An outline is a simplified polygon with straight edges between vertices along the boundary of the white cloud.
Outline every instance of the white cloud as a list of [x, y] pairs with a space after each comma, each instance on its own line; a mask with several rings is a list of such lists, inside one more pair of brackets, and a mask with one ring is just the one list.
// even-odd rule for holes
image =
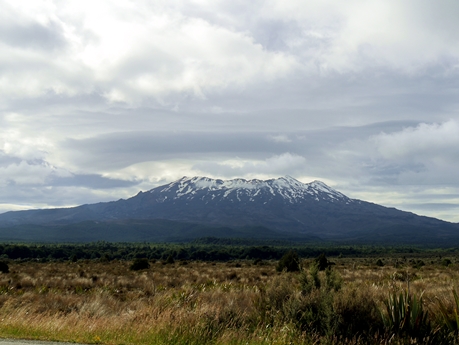
[[59, 176], [64, 177], [70, 175], [67, 171], [50, 166], [45, 163], [29, 163], [24, 160], [19, 163], [10, 164], [6, 166], [0, 167], [0, 184], [2, 181], [4, 185], [14, 183], [12, 184], [25, 185], [44, 185], [47, 179], [53, 176]]
[[46, 3], [34, 13], [20, 9], [11, 10], [17, 22], [6, 21], [5, 30], [12, 31], [19, 21], [30, 27], [39, 26], [45, 30], [52, 23], [57, 23], [50, 32], [65, 40], [65, 46], [58, 51], [30, 51], [32, 41], [25, 41], [22, 46], [5, 39], [0, 47], [1, 63], [5, 66], [0, 81], [0, 89], [4, 96], [13, 97], [25, 96], [36, 97], [45, 94], [51, 90], [58, 94], [72, 95], [98, 91], [110, 101], [117, 102], [140, 103], [151, 98], [161, 102], [170, 94], [184, 92], [196, 97], [205, 98], [205, 94], [211, 89], [237, 86], [241, 87], [249, 83], [262, 80], [270, 82], [291, 72], [298, 64], [293, 57], [281, 52], [269, 52], [255, 42], [247, 32], [231, 30], [173, 10], [170, 6], [148, 6], [140, 4], [135, 6], [128, 1], [110, 2], [92, 2], [62, 3], [57, 6], [50, 6]]
[[440, 124], [436, 123], [428, 124], [422, 123], [415, 127], [410, 127], [406, 128], [402, 131], [388, 134], [382, 133], [372, 138], [383, 157], [387, 159], [416, 159], [422, 161], [443, 159], [450, 160], [459, 158], [459, 122], [455, 120], [451, 120]]
[[263, 178], [271, 176], [276, 176], [303, 174], [306, 168], [306, 159], [301, 156], [287, 152], [280, 155], [275, 155], [265, 159], [266, 160], [250, 160], [237, 158], [213, 162], [202, 162], [193, 166], [193, 170], [200, 171], [203, 175], [222, 178], [233, 178], [237, 177], [254, 178]]
[[278, 135], [273, 135], [269, 137], [269, 138], [275, 142], [280, 143], [289, 143], [293, 141], [286, 135], [280, 134]]
[[136, 180], [140, 182], [136, 187], [138, 189], [148, 190], [162, 183], [164, 184], [170, 181], [176, 180], [185, 176], [191, 176], [199, 173], [193, 169], [192, 164], [194, 163], [187, 161], [170, 159], [172, 160], [160, 161], [150, 161], [133, 164], [125, 168], [110, 172], [105, 173], [104, 176], [112, 179], [131, 180]]
[[[194, 3], [195, 9], [183, 2], [134, 2], [124, 1], [115, 2], [99, 1], [60, 2], [48, 1], [17, 2], [7, 1], [1, 4], [0, 64], [4, 67], [1, 71], [0, 88], [2, 97], [40, 97], [50, 92], [72, 96], [80, 94], [99, 93], [110, 101], [138, 104], [152, 100], [164, 104], [170, 96], [206, 98], [209, 93], [227, 89], [244, 89], [253, 83], [270, 83], [292, 76], [315, 77], [336, 72], [349, 73], [368, 70], [378, 66], [408, 73], [425, 73], [425, 69], [440, 62], [444, 71], [457, 74], [459, 59], [457, 12], [459, 6], [450, 0], [437, 4], [393, 1], [351, 1], [341, 4], [331, 1], [312, 1], [305, 3], [293, 1], [258, 3], [259, 10], [254, 12], [250, 4], [239, 3], [229, 6], [224, 2], [212, 2]], [[268, 41], [282, 42], [277, 49], [270, 49]], [[261, 40], [260, 32], [271, 35]]]
[[[337, 71], [341, 73], [366, 69], [377, 66], [384, 66], [408, 73], [423, 73], [426, 67], [443, 59], [453, 59], [457, 70], [459, 47], [455, 43], [459, 38], [459, 25], [456, 19], [459, 12], [459, 5], [456, 1], [432, 2], [385, 0], [362, 1], [356, 0], [338, 3], [334, 0], [299, 2], [293, 0], [278, 2], [272, 1], [270, 5], [264, 6], [264, 16], [285, 21], [294, 20], [301, 28], [303, 34], [296, 37], [291, 48], [302, 46], [307, 58], [314, 59], [322, 72]], [[314, 42], [317, 49], [306, 49]]]
[[212, 161], [206, 159], [200, 160], [182, 158], [138, 163], [117, 171], [104, 174], [104, 176], [109, 178], [126, 180], [131, 179], [141, 181], [138, 187], [148, 189], [166, 182], [176, 180], [184, 176], [206, 176], [214, 178], [234, 178], [238, 177], [247, 178], [270, 178], [273, 176], [281, 176], [290, 174], [304, 176], [306, 168], [306, 159], [299, 155], [288, 153], [272, 156], [263, 160], [234, 158], [232, 159], [220, 159], [216, 158]]
[[35, 136], [31, 135], [25, 135], [21, 131], [15, 130], [0, 130], [0, 151], [9, 156], [27, 160], [43, 159], [46, 155], [46, 151], [49, 150], [52, 145], [47, 139], [39, 135]]
[[348, 189], [344, 186], [339, 190], [354, 198], [372, 202], [389, 207], [394, 207], [401, 210], [413, 212], [419, 215], [434, 217], [454, 222], [459, 222], [459, 194], [457, 188], [446, 185], [439, 185], [435, 183], [428, 185], [418, 185], [415, 183], [404, 185], [396, 185], [389, 188], [386, 186], [375, 186], [367, 185], [352, 189]]
[[[412, 188], [457, 188], [459, 121], [457, 91], [459, 87], [459, 3], [455, 1], [381, 0], [337, 2], [333, 0], [235, 1], [211, 0], [179, 1], [65, 1], [51, 0], [17, 1], [7, 0], [0, 3], [0, 185], [9, 187], [2, 192], [8, 200], [31, 200], [38, 205], [72, 204], [114, 199], [188, 175], [207, 175], [213, 177], [268, 178], [287, 174], [320, 179], [349, 193], [376, 188], [373, 201], [390, 199], [390, 193], [397, 189], [396, 199], [412, 207], [417, 204], [402, 194], [429, 198]], [[449, 203], [438, 194], [430, 193], [441, 205]], [[99, 182], [105, 185], [103, 192], [96, 187]], [[67, 173], [65, 179], [55, 176]]]

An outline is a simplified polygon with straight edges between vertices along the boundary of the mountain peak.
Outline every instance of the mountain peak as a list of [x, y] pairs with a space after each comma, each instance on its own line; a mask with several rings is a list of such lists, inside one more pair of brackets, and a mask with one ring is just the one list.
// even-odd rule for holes
[[266, 203], [275, 199], [284, 201], [291, 204], [296, 203], [301, 203], [308, 199], [308, 200], [336, 202], [341, 201], [348, 203], [352, 200], [320, 181], [316, 181], [306, 184], [299, 181], [292, 177], [287, 175], [287, 176], [266, 180], [253, 179], [249, 180], [239, 178], [227, 180], [215, 179], [201, 176], [189, 177], [184, 177], [167, 185], [153, 189], [149, 193], [157, 193], [162, 195], [156, 200], [163, 200], [163, 202], [173, 200], [201, 200], [207, 202], [227, 201], [236, 202], [249, 202], [262, 201]]
[[[124, 238], [137, 230], [142, 239], [150, 238], [174, 240], [189, 239], [213, 234], [207, 226], [218, 225], [218, 234], [231, 237], [233, 233], [246, 238], [253, 236], [253, 232], [247, 232], [244, 227], [261, 226], [273, 231], [274, 238], [293, 238], [305, 236], [332, 240], [397, 241], [415, 243], [421, 236], [430, 243], [437, 241], [450, 245], [450, 240], [459, 241], [459, 229], [457, 224], [452, 224], [349, 198], [320, 181], [303, 183], [290, 176], [286, 176], [266, 180], [254, 179], [250, 180], [240, 179], [225, 180], [199, 176], [182, 178], [178, 180], [126, 199], [104, 203], [91, 204], [70, 208], [10, 212], [0, 215], [0, 238], [27, 240], [28, 236], [42, 240], [43, 236], [36, 234], [40, 231], [46, 231], [61, 240], [70, 238], [108, 240], [117, 232]], [[101, 221], [101, 233], [95, 237], [87, 237], [86, 233], [93, 233], [94, 226]], [[64, 232], [60, 227], [80, 223]], [[258, 236], [265, 236], [264, 230], [256, 230]], [[183, 229], [173, 234], [178, 224]], [[25, 226], [18, 231], [11, 227]], [[227, 228], [238, 229], [233, 232]], [[75, 237], [70, 237], [75, 230]], [[173, 221], [185, 222], [180, 224]], [[15, 236], [22, 233], [27, 235]]]

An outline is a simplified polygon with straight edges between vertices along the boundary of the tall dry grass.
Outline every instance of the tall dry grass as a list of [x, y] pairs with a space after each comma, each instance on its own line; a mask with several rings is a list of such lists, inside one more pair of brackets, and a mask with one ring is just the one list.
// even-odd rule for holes
[[[361, 260], [335, 259], [337, 265], [333, 268], [342, 278], [342, 288], [337, 291], [323, 287], [304, 292], [299, 274], [275, 272], [276, 262], [267, 262], [257, 266], [248, 261], [237, 263], [215, 263], [195, 262], [166, 265], [156, 262], [147, 270], [137, 272], [129, 270], [130, 263], [118, 261], [104, 263], [93, 261], [70, 263], [40, 263], [34, 262], [10, 263], [10, 274], [0, 274], [0, 336], [89, 343], [124, 344], [316, 344], [336, 343], [363, 344], [369, 343], [380, 344], [388, 343], [390, 336], [385, 334], [379, 312], [390, 293], [396, 293], [409, 289], [412, 294], [423, 295], [425, 307], [433, 323], [441, 325], [441, 315], [438, 308], [439, 299], [452, 313], [454, 306], [451, 289], [459, 286], [459, 273], [456, 268], [430, 265], [417, 269], [409, 267], [399, 268], [389, 265], [379, 267]], [[405, 341], [392, 338], [391, 344]], [[320, 277], [325, 282], [325, 275], [321, 271]]]

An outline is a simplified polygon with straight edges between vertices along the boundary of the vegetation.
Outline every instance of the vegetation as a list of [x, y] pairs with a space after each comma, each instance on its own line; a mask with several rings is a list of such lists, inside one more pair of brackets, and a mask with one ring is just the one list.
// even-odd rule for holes
[[428, 337], [432, 332], [432, 328], [428, 318], [428, 314], [424, 309], [424, 305], [422, 300], [422, 296], [418, 298], [416, 295], [411, 295], [406, 291], [399, 293], [398, 299], [396, 294], [392, 293], [388, 299], [384, 301], [386, 312], [382, 317], [385, 328], [390, 331], [390, 332], [399, 336], [407, 336], [411, 338], [415, 338], [422, 340]]
[[41, 262], [56, 261], [74, 261], [87, 259], [96, 260], [127, 260], [131, 261], [137, 258], [146, 258], [150, 260], [167, 260], [169, 256], [174, 260], [226, 261], [251, 259], [270, 260], [279, 260], [290, 250], [294, 252], [301, 258], [314, 258], [318, 260], [320, 271], [334, 263], [328, 261], [327, 257], [353, 258], [360, 257], [376, 260], [397, 260], [399, 264], [406, 264], [408, 259], [409, 264], [414, 267], [420, 267], [432, 260], [446, 266], [453, 264], [452, 258], [459, 257], [459, 248], [429, 249], [431, 248], [401, 246], [397, 247], [371, 246], [327, 245], [301, 244], [282, 241], [261, 241], [242, 239], [224, 239], [208, 237], [185, 243], [112, 243], [104, 241], [80, 244], [48, 244], [8, 243], [0, 244], [0, 260], [37, 260]]
[[[141, 244], [135, 245], [97, 243], [80, 246], [54, 245], [43, 246], [1, 245], [12, 254], [12, 246], [35, 253], [42, 251], [42, 257], [27, 259], [13, 259], [3, 253], [2, 260], [9, 265], [9, 272], [0, 274], [0, 337], [106, 344], [338, 344], [459, 344], [459, 298], [456, 292], [459, 284], [459, 260], [455, 251], [439, 251], [386, 249], [385, 254], [376, 248], [358, 248], [355, 256], [341, 254], [344, 248], [318, 248], [312, 257], [301, 256], [302, 248], [290, 249], [284, 246], [210, 246], [206, 244], [166, 245]], [[232, 259], [205, 261], [189, 259], [190, 255], [202, 252], [202, 257], [223, 258], [246, 255], [243, 259]], [[287, 266], [296, 262], [300, 271], [288, 271]], [[57, 259], [49, 255], [62, 249], [62, 257]], [[280, 256], [275, 259], [262, 259], [266, 254]], [[320, 262], [327, 262], [327, 267], [321, 271]], [[327, 256], [327, 250], [339, 253]], [[147, 255], [156, 255], [158, 259], [152, 259]], [[451, 262], [444, 266], [445, 258]]]
[[295, 251], [291, 250], [290, 250], [280, 259], [278, 264], [276, 268], [277, 271], [296, 272], [300, 271], [301, 267], [300, 266], [300, 260], [297, 253]]
[[141, 270], [147, 269], [151, 266], [150, 265], [147, 259], [143, 258], [136, 258], [133, 262], [130, 267], [130, 270], [136, 271]]
[[321, 253], [317, 259], [315, 260], [319, 271], [323, 271], [328, 268], [330, 264], [324, 253]]
[[0, 261], [0, 272], [3, 273], [9, 273], [9, 267], [7, 263], [2, 261]]

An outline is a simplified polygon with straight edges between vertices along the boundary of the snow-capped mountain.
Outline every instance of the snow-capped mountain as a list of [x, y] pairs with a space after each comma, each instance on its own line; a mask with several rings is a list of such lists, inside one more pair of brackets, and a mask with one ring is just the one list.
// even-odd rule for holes
[[163, 187], [157, 188], [150, 191], [151, 194], [159, 195], [157, 201], [161, 203], [163, 202], [177, 200], [199, 200], [206, 203], [227, 201], [234, 202], [256, 202], [262, 200], [266, 203], [280, 197], [287, 203], [294, 204], [301, 203], [306, 199], [312, 198], [317, 201], [341, 202], [348, 203], [353, 201], [349, 198], [320, 181], [315, 181], [305, 184], [289, 176], [267, 180], [266, 181], [255, 179], [251, 180], [239, 179], [227, 180], [213, 179], [205, 177], [184, 177]]
[[[268, 180], [246, 180], [242, 179], [222, 180], [203, 177], [184, 177], [171, 183], [138, 194], [130, 198], [111, 202], [86, 205], [70, 208], [8, 212], [0, 215], [0, 228], [29, 225], [52, 226], [65, 226], [86, 222], [81, 228], [95, 228], [103, 226], [105, 230], [103, 239], [107, 240], [107, 234], [114, 225], [125, 227], [126, 234], [133, 231], [139, 231], [138, 224], [142, 223], [142, 234], [148, 233], [149, 238], [156, 238], [157, 220], [176, 221], [207, 226], [236, 229], [261, 226], [284, 236], [304, 236], [332, 240], [341, 240], [364, 239], [372, 241], [402, 238], [414, 241], [418, 238], [440, 239], [459, 238], [458, 224], [454, 224], [350, 198], [319, 181], [303, 183], [291, 177], [287, 176]], [[147, 225], [154, 220], [156, 225]]]
[[206, 224], [229, 226], [261, 225], [281, 231], [309, 231], [318, 218], [311, 214], [319, 209], [338, 208], [361, 202], [349, 198], [320, 181], [316, 181], [305, 184], [291, 177], [287, 176], [281, 178], [266, 180], [249, 180], [241, 179], [225, 180], [213, 179], [205, 177], [185, 177], [163, 186], [158, 187], [146, 192], [141, 192], [132, 198], [118, 202], [103, 211], [104, 217], [110, 219], [134, 218], [138, 219], [153, 218], [196, 222]]

